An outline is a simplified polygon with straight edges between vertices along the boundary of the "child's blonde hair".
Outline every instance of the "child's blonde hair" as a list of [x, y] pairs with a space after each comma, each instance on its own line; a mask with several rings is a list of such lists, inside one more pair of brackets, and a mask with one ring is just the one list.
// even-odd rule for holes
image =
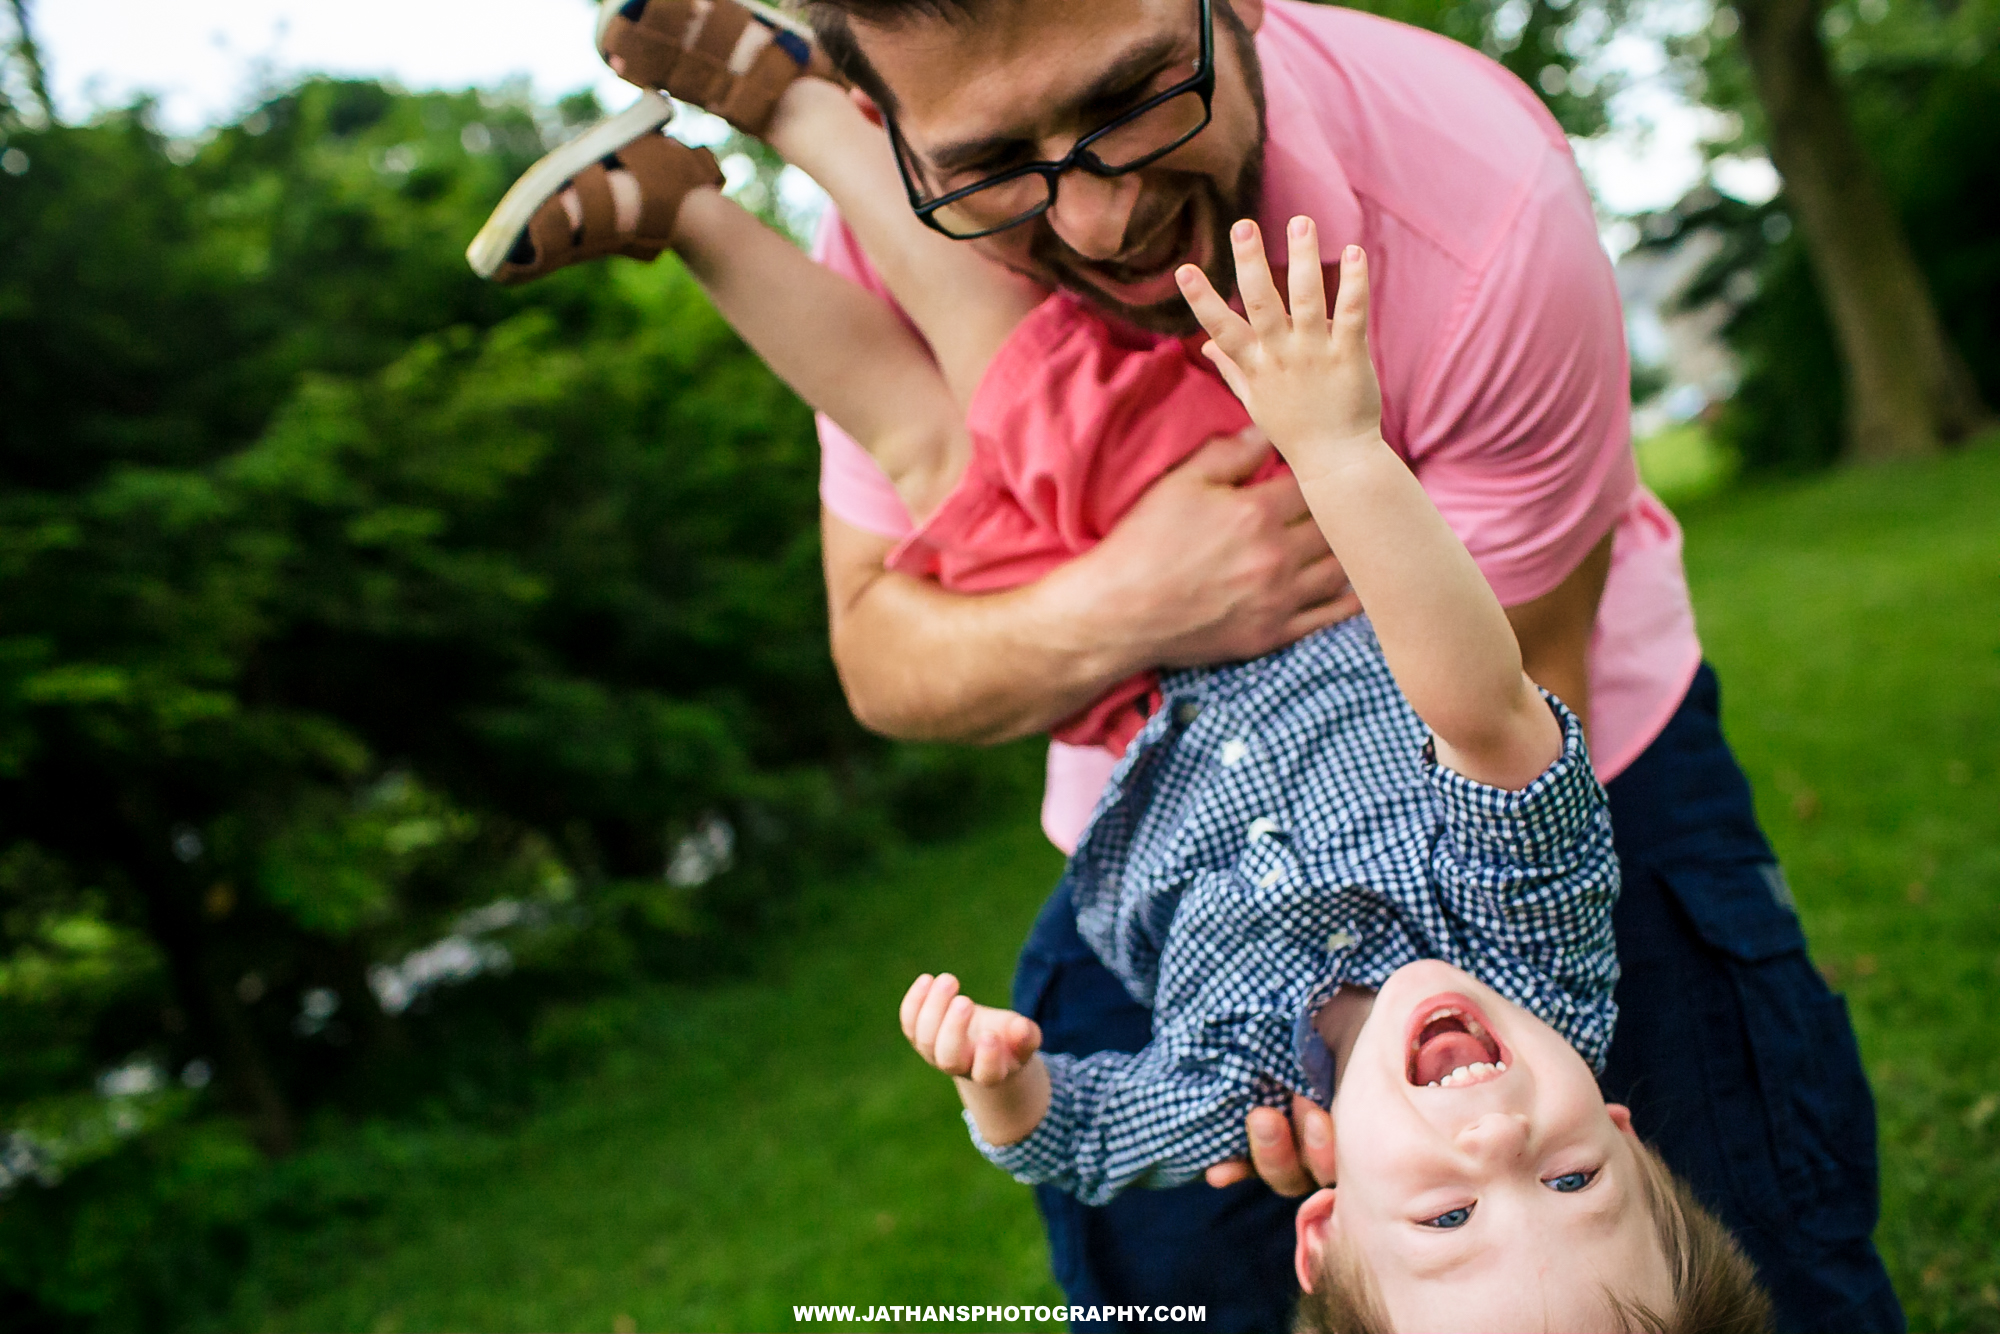
[[[1696, 1200], [1691, 1189], [1643, 1142], [1638, 1153], [1640, 1187], [1672, 1273], [1672, 1297], [1666, 1310], [1656, 1310], [1606, 1294], [1623, 1334], [1770, 1334], [1773, 1312], [1752, 1265], [1728, 1230]], [[1301, 1295], [1294, 1321], [1294, 1334], [1392, 1334], [1371, 1275], [1348, 1246], [1329, 1246], [1313, 1290]]]

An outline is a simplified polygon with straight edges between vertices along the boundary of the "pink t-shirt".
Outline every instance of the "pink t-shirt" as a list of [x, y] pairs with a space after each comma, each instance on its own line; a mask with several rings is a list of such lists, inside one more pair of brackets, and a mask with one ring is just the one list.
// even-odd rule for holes
[[[1701, 660], [1673, 517], [1637, 481], [1629, 438], [1629, 371], [1612, 268], [1599, 245], [1591, 202], [1560, 129], [1527, 87], [1480, 53], [1424, 31], [1342, 8], [1271, 0], [1255, 43], [1264, 71], [1268, 129], [1261, 224], [1275, 238], [1292, 215], [1314, 216], [1327, 254], [1356, 241], [1371, 254], [1371, 349], [1383, 387], [1385, 439], [1403, 456], [1507, 606], [1549, 593], [1607, 532], [1613, 532], [1612, 563], [1590, 648], [1592, 742], [1598, 773], [1608, 781], [1634, 760], [1670, 718]], [[883, 474], [854, 442], [822, 419], [822, 501], [837, 518], [900, 542], [913, 525]], [[1072, 848], [1116, 759], [1107, 748], [1052, 743], [1042, 824], [1058, 847]], [[831, 215], [818, 247], [822, 262], [882, 292], [848, 229]]]

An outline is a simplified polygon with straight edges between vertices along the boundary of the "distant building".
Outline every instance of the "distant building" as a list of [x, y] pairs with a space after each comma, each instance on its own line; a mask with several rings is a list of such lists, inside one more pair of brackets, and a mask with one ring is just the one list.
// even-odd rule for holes
[[1633, 430], [1635, 439], [1643, 439], [1668, 426], [1697, 418], [1711, 405], [1732, 396], [1741, 378], [1735, 357], [1719, 334], [1736, 304], [1723, 295], [1692, 309], [1681, 309], [1679, 299], [1721, 247], [1721, 237], [1713, 230], [1696, 230], [1668, 248], [1641, 248], [1628, 251], [1615, 265], [1616, 278], [1624, 305], [1628, 343], [1634, 367], [1650, 369], [1665, 377], [1665, 386], [1634, 407]]

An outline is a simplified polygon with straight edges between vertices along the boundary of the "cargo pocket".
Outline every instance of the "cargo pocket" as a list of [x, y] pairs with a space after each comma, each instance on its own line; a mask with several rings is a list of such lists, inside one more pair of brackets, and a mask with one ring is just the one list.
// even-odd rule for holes
[[1704, 942], [1716, 952], [1730, 984], [1725, 995], [1691, 999], [1692, 1031], [1712, 1049], [1703, 1052], [1722, 1150], [1743, 1201], [1777, 1229], [1794, 1230], [1825, 1241], [1866, 1238], [1876, 1222], [1878, 1189], [1873, 1103], [1843, 998], [1831, 992], [1812, 964], [1780, 870], [1771, 862], [1710, 862], [1661, 868], [1662, 878]]

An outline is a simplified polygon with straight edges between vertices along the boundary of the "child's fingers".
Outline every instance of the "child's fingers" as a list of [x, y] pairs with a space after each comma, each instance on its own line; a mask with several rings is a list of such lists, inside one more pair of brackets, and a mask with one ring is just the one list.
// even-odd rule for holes
[[1271, 276], [1259, 229], [1254, 222], [1246, 219], [1238, 221], [1231, 229], [1232, 248], [1237, 272], [1238, 288], [1250, 326], [1262, 338], [1273, 338], [1285, 330], [1288, 316]]
[[1007, 1041], [1017, 1059], [1023, 1064], [1040, 1049], [1042, 1035], [1038, 1023], [1020, 1014], [1012, 1014], [1008, 1026]]
[[916, 979], [906, 993], [899, 1006], [899, 1022], [905, 1038], [914, 1042], [916, 1019], [923, 1000], [927, 996], [933, 980], [932, 975], [924, 974]]
[[1239, 366], [1216, 342], [1212, 341], [1202, 346], [1201, 352], [1216, 366], [1230, 389], [1241, 400], [1247, 396], [1247, 386]]
[[933, 1061], [936, 1038], [947, 1009], [959, 992], [956, 978], [947, 973], [936, 977], [917, 1014], [913, 1044], [927, 1061]]
[[1203, 271], [1195, 265], [1182, 265], [1176, 275], [1181, 290], [1192, 312], [1215, 344], [1234, 355], [1246, 353], [1254, 344], [1254, 337], [1248, 324], [1222, 298]]
[[1316, 228], [1311, 218], [1299, 216], [1292, 219], [1288, 227], [1289, 270], [1288, 283], [1292, 322], [1299, 331], [1324, 335], [1326, 314], [1324, 284]]
[[939, 1070], [953, 1075], [965, 1074], [970, 1070], [973, 1044], [970, 1032], [976, 1007], [969, 997], [959, 994], [949, 1005], [940, 1024], [935, 1045], [933, 1062]]
[[1006, 1076], [1004, 1046], [993, 1033], [985, 1032], [977, 1037], [967, 1078], [978, 1085], [990, 1087], [1002, 1081]]
[[1340, 267], [1340, 281], [1333, 312], [1334, 334], [1337, 339], [1365, 342], [1369, 300], [1369, 276], [1367, 258], [1360, 246], [1350, 245], [1343, 249]]

